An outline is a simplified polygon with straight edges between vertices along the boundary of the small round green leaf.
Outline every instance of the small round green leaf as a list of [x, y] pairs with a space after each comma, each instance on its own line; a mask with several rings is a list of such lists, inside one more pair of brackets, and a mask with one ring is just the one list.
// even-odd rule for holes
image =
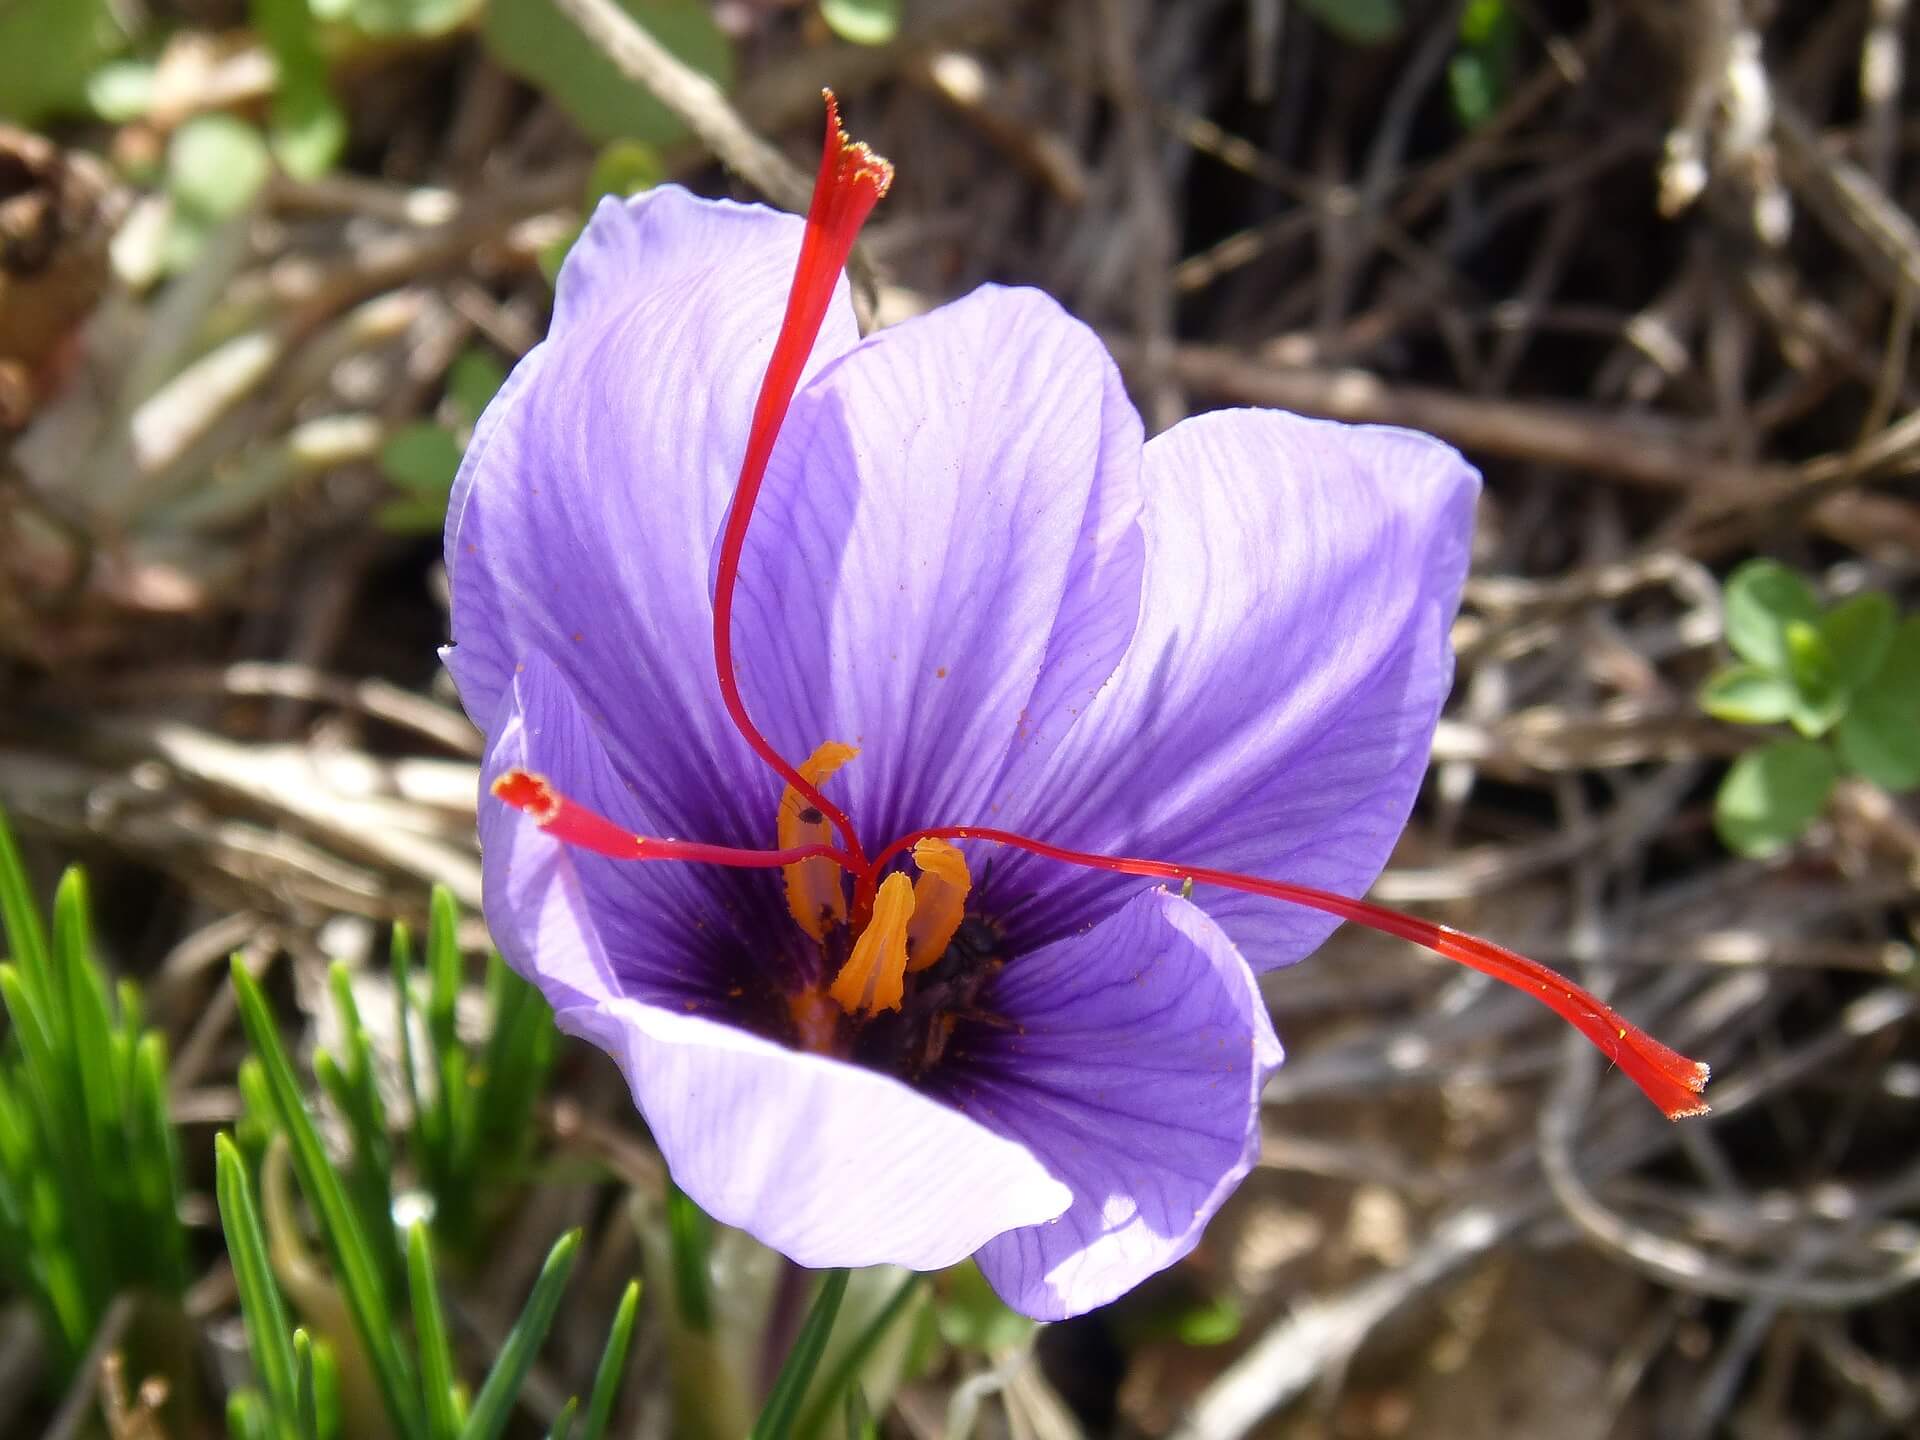
[[326, 90], [305, 88], [284, 92], [274, 105], [271, 126], [271, 151], [287, 174], [298, 180], [316, 180], [334, 167], [349, 138], [345, 114]]
[[226, 114], [200, 115], [186, 122], [174, 134], [168, 151], [168, 186], [178, 209], [197, 220], [210, 221], [222, 220], [243, 210], [270, 174], [271, 162], [266, 144], [258, 130]]
[[1819, 623], [1820, 635], [1839, 687], [1850, 693], [1879, 671], [1896, 628], [1896, 613], [1892, 600], [1884, 592], [1866, 591], [1830, 609]]
[[638, 194], [659, 184], [667, 177], [666, 169], [655, 147], [638, 141], [616, 139], [603, 146], [597, 154], [589, 176], [587, 191], [587, 205], [590, 210], [601, 198], [608, 196], [626, 197]]
[[1736, 664], [1723, 669], [1710, 678], [1699, 692], [1699, 704], [1713, 718], [1739, 724], [1767, 724], [1785, 721], [1793, 711], [1797, 697], [1793, 684], [1783, 677], [1750, 664]]
[[897, 35], [900, 23], [900, 0], [820, 0], [820, 12], [827, 25], [844, 40], [863, 45], [880, 45], [888, 43]]
[[1794, 621], [1817, 627], [1820, 617], [1819, 604], [1810, 586], [1797, 574], [1772, 560], [1758, 559], [1740, 566], [1727, 581], [1724, 597], [1726, 636], [1734, 653], [1753, 664], [1776, 671], [1785, 671], [1789, 664], [1785, 627]]
[[1863, 688], [1863, 692], [1897, 703], [1920, 709], [1920, 615], [1906, 619], [1895, 627], [1878, 670]]
[[453, 433], [444, 426], [421, 421], [402, 427], [392, 435], [381, 449], [379, 459], [382, 472], [398, 486], [427, 495], [443, 496], [451, 487], [460, 463], [462, 451]]
[[449, 369], [446, 386], [448, 395], [463, 422], [469, 426], [475, 423], [505, 381], [507, 371], [492, 352], [476, 346], [464, 350]]
[[1841, 760], [1850, 771], [1885, 789], [1896, 793], [1920, 786], [1920, 705], [1871, 693], [1855, 697], [1835, 731], [1834, 740]]
[[1840, 770], [1831, 752], [1823, 745], [1807, 740], [1784, 740], [1744, 754], [1732, 765], [1717, 794], [1714, 815], [1716, 831], [1729, 849], [1747, 856], [1762, 856], [1778, 851], [1798, 837], [1822, 810]]

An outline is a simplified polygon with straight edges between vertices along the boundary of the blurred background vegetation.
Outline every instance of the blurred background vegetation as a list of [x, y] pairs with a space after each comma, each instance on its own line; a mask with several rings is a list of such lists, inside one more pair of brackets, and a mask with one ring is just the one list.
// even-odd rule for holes
[[[1920, 115], [1906, 74], [1917, 22], [1908, 0], [0, 0], [0, 799], [13, 829], [0, 832], [0, 1434], [131, 1439], [745, 1435], [769, 1391], [786, 1407], [767, 1434], [1052, 1437], [1875, 1437], [1920, 1426], [1920, 1059], [1913, 924], [1920, 911], [1920, 426], [1909, 359], [1920, 286]], [[1578, 970], [1650, 1029], [1715, 1064], [1715, 1121], [1672, 1128], [1533, 1006], [1377, 937], [1348, 934], [1266, 987], [1291, 1058], [1270, 1086], [1263, 1162], [1188, 1260], [1103, 1313], [1039, 1330], [1000, 1308], [976, 1273], [854, 1275], [810, 1389], [777, 1382], [812, 1283], [674, 1192], [609, 1063], [556, 1035], [541, 1000], [494, 958], [476, 920], [475, 737], [433, 655], [447, 628], [438, 539], [449, 484], [478, 413], [545, 326], [553, 275], [593, 200], [676, 179], [705, 192], [803, 205], [825, 84], [900, 176], [866, 237], [861, 303], [883, 325], [991, 280], [1042, 285], [1109, 338], [1151, 430], [1208, 407], [1250, 403], [1434, 430], [1488, 475], [1455, 688], [1416, 822], [1375, 894]]]

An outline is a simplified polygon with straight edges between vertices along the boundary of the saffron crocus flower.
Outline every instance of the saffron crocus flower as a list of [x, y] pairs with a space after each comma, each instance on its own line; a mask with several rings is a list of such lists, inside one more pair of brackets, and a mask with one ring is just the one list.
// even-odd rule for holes
[[488, 746], [480, 814], [486, 917], [506, 958], [544, 990], [561, 1024], [614, 1056], [677, 1182], [707, 1211], [807, 1265], [944, 1266], [972, 1253], [1005, 1300], [1035, 1318], [1061, 1318], [1106, 1302], [1184, 1254], [1257, 1155], [1260, 1088], [1281, 1055], [1254, 976], [1307, 955], [1343, 917], [1398, 933], [1531, 990], [1591, 1036], [1671, 1115], [1696, 1111], [1705, 1074], [1560, 977], [1492, 945], [1360, 903], [1410, 813], [1451, 671], [1448, 631], [1463, 581], [1478, 478], [1452, 449], [1421, 435], [1250, 410], [1197, 416], [1149, 442], [1099, 339], [1038, 292], [991, 288], [862, 340], [840, 271], [891, 171], [841, 133], [831, 110], [820, 178], [808, 220], [663, 189], [599, 207], [560, 275], [550, 337], [520, 364], [479, 425], [448, 511], [454, 642], [446, 658]]

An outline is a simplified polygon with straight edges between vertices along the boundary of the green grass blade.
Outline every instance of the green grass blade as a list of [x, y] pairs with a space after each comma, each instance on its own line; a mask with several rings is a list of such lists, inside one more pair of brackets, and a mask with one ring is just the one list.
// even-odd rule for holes
[[[859, 1373], [916, 1296], [922, 1276], [909, 1272], [840, 1357], [822, 1384], [814, 1404], [808, 1410], [797, 1432], [805, 1440], [823, 1434], [837, 1406], [858, 1390], [857, 1379]], [[849, 1429], [850, 1436], [860, 1433]]]
[[462, 1440], [495, 1440], [504, 1430], [517, 1397], [555, 1315], [577, 1255], [582, 1233], [575, 1229], [564, 1235], [551, 1251], [525, 1305], [474, 1402]]
[[824, 1351], [848, 1284], [849, 1272], [842, 1268], [826, 1271], [818, 1293], [771, 1390], [761, 1414], [751, 1434], [751, 1440], [791, 1440], [798, 1412]]
[[178, 1139], [168, 1111], [167, 1058], [165, 1039], [156, 1031], [141, 1037], [136, 1053], [129, 1122], [132, 1155], [138, 1191], [146, 1218], [143, 1227], [147, 1242], [153, 1247], [152, 1273], [160, 1287], [171, 1293], [182, 1293], [190, 1281], [185, 1236], [179, 1217], [181, 1167]]
[[629, 1282], [623, 1294], [610, 1329], [607, 1342], [597, 1368], [580, 1440], [602, 1440], [620, 1391], [641, 1292], [640, 1282], [636, 1279]]
[[429, 1428], [434, 1440], [456, 1440], [461, 1428], [453, 1365], [426, 1226], [417, 1220], [409, 1230], [407, 1256], [415, 1329]]
[[215, 1136], [216, 1195], [226, 1247], [231, 1260], [242, 1318], [255, 1371], [277, 1413], [291, 1414], [295, 1403], [295, 1353], [288, 1337], [288, 1318], [271, 1270], [268, 1245], [254, 1201], [245, 1161], [231, 1137], [223, 1132]]
[[845, 1440], [876, 1440], [878, 1432], [862, 1388], [858, 1383], [854, 1383], [847, 1392], [844, 1417]]
[[674, 1279], [675, 1298], [681, 1320], [689, 1330], [704, 1334], [711, 1330], [713, 1322], [709, 1257], [712, 1227], [709, 1219], [688, 1196], [669, 1180], [666, 1193], [666, 1211], [671, 1268]]
[[0, 921], [4, 926], [9, 955], [22, 974], [27, 992], [37, 997], [44, 996], [50, 962], [46, 932], [11, 830], [6, 821], [4, 811], [0, 811]]
[[413, 1006], [412, 986], [413, 950], [410, 933], [404, 924], [395, 924], [390, 941], [390, 956], [395, 999], [395, 1016], [401, 1050], [403, 1080], [411, 1114], [416, 1146], [421, 1150], [431, 1186], [437, 1174], [438, 1159], [434, 1132], [437, 1113], [423, 1106], [419, 1085], [412, 1024]]
[[267, 1405], [259, 1393], [252, 1390], [237, 1390], [228, 1397], [226, 1416], [228, 1440], [278, 1440], [274, 1433]]
[[292, 1338], [295, 1368], [295, 1399], [293, 1413], [300, 1440], [321, 1440], [313, 1341], [304, 1327], [295, 1331]]
[[329, 1160], [303, 1101], [298, 1084], [262, 992], [238, 955], [233, 961], [233, 983], [243, 1024], [263, 1070], [281, 1129], [285, 1132], [302, 1188], [319, 1216], [326, 1244], [395, 1427], [404, 1440], [426, 1440], [426, 1424], [410, 1365], [390, 1322], [391, 1307], [381, 1280], [381, 1269], [340, 1176]]
[[569, 1398], [556, 1417], [553, 1424], [547, 1432], [547, 1440], [570, 1440], [571, 1434], [579, 1403], [578, 1396]]
[[312, 1428], [316, 1440], [336, 1440], [340, 1433], [340, 1410], [338, 1368], [332, 1347], [325, 1340], [309, 1337], [308, 1352], [298, 1360], [304, 1374], [296, 1377], [311, 1393]]

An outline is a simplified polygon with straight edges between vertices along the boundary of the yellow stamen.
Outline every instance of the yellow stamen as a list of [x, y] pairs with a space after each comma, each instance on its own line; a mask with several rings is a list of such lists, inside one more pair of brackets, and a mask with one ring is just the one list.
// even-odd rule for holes
[[[814, 858], [783, 866], [789, 907], [797, 923], [816, 941], [823, 940], [832, 925], [846, 923], [847, 907], [840, 867], [830, 859]], [[831, 844], [834, 838], [831, 824], [791, 785], [784, 792], [778, 807], [777, 830], [779, 848], [787, 849], [814, 844]], [[799, 769], [802, 777], [816, 788], [858, 753], [857, 748], [830, 740], [820, 745]]]
[[904, 977], [907, 967], [907, 927], [914, 910], [914, 888], [904, 873], [887, 876], [875, 895], [871, 920], [855, 942], [851, 955], [827, 992], [846, 1012], [874, 1014], [883, 1009], [899, 1010], [904, 991]]
[[955, 846], [943, 840], [931, 837], [919, 840], [914, 847], [913, 858], [921, 873], [914, 884], [912, 917], [907, 932], [908, 957], [906, 970], [915, 972], [935, 964], [945, 952], [961, 922], [971, 882], [965, 858]]

